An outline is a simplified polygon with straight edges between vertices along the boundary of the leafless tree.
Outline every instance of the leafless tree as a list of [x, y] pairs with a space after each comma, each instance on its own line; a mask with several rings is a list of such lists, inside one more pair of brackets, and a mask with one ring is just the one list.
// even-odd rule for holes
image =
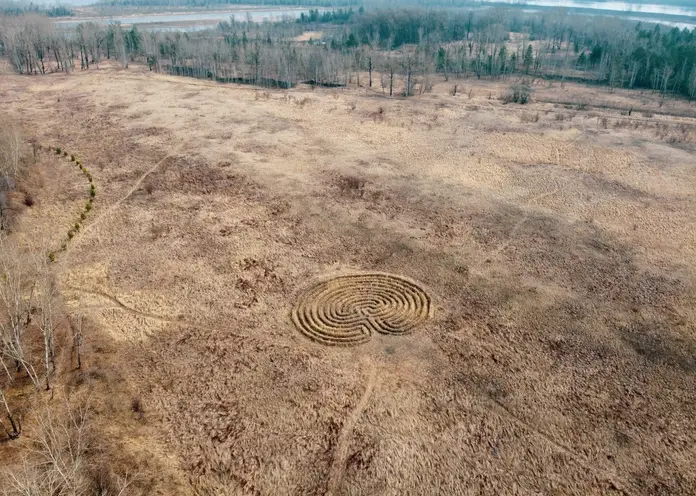
[[12, 188], [10, 182], [14, 180], [19, 173], [21, 163], [20, 159], [21, 153], [21, 135], [18, 126], [7, 116], [0, 116], [2, 123], [2, 128], [0, 128], [0, 180], [4, 181], [8, 189]]
[[21, 424], [19, 420], [15, 418], [11, 410], [1, 385], [0, 386], [0, 403], [4, 408], [4, 412], [10, 424], [12, 430], [9, 430], [0, 419], [0, 423], [10, 439], [14, 439], [18, 437], [21, 433]]
[[57, 286], [54, 278], [54, 274], [43, 249], [38, 255], [37, 272], [37, 299], [41, 316], [39, 322], [39, 327], [42, 333], [44, 346], [44, 377], [46, 390], [50, 390], [50, 377], [55, 368], [55, 337], [56, 325], [55, 318], [57, 295]]
[[24, 369], [38, 390], [40, 383], [37, 374], [26, 353], [24, 345], [25, 332], [31, 321], [31, 311], [35, 293], [34, 286], [28, 273], [25, 259], [16, 246], [0, 236], [0, 303], [2, 307], [1, 311], [5, 316], [5, 320], [0, 320], [0, 359], [6, 372], [8, 372], [4, 360], [10, 360], [14, 362], [17, 372]]
[[88, 446], [87, 424], [88, 412], [87, 408], [71, 409], [67, 404], [62, 408], [56, 409], [46, 406], [36, 417], [36, 432], [30, 440], [29, 455], [24, 458], [21, 466], [9, 467], [2, 475], [2, 488], [6, 496], [32, 495], [79, 496], [90, 494], [90, 482], [87, 475], [85, 458]]
[[73, 329], [73, 346], [75, 350], [76, 354], [77, 364], [77, 369], [81, 369], [82, 362], [81, 361], [81, 350], [83, 343], [83, 318], [82, 314], [78, 314], [76, 324]]

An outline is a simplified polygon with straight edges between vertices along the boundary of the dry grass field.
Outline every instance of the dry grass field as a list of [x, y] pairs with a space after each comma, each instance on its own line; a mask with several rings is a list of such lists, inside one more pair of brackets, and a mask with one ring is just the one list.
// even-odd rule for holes
[[[433, 92], [408, 99], [382, 97], [381, 89], [271, 91], [153, 74], [136, 67], [126, 70], [103, 64], [100, 69], [41, 77], [1, 76], [0, 101], [23, 125], [25, 134], [77, 153], [93, 174], [98, 194], [91, 217], [57, 261], [62, 298], [69, 312], [86, 316], [85, 373], [65, 387], [88, 387], [108, 464], [137, 472], [133, 490], [162, 495], [405, 494], [696, 494], [696, 159], [696, 120], [635, 111], [629, 116], [618, 111], [547, 104], [503, 105], [495, 98], [506, 84], [462, 81], [459, 95], [449, 96], [450, 83], [438, 82]], [[293, 307], [304, 292], [326, 278], [365, 272], [392, 274], [414, 283], [429, 312], [409, 335], [376, 332], [358, 346], [334, 347], [310, 340], [293, 325]], [[60, 159], [43, 153], [39, 165], [43, 180], [30, 183], [37, 204], [18, 218], [17, 233], [49, 238], [68, 229], [85, 182]], [[569, 86], [562, 93], [632, 105], [658, 108], [656, 97]], [[694, 110], [686, 102], [667, 102], [660, 110]], [[537, 90], [538, 101], [562, 91], [556, 86]]]

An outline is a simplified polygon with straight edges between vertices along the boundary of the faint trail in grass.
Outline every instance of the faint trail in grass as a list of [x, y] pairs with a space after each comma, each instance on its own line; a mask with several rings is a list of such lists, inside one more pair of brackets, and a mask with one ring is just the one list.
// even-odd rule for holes
[[354, 409], [344, 424], [339, 435], [331, 467], [329, 474], [328, 487], [326, 494], [330, 496], [338, 494], [344, 473], [352, 432], [366, 407], [373, 393], [376, 384], [377, 370], [374, 364], [371, 363], [365, 391]]
[[95, 219], [83, 232], [83, 234], [91, 228], [99, 224], [103, 219], [109, 215], [133, 194], [140, 186], [145, 179], [151, 174], [156, 171], [157, 168], [168, 159], [174, 155], [174, 153], [170, 153], [145, 172], [134, 184], [125, 195], [109, 206], [106, 211]]
[[[144, 173], [129, 190], [126, 194], [108, 207], [102, 214], [98, 216], [81, 230], [81, 235], [76, 237], [77, 245], [84, 241], [87, 235], [94, 231], [94, 227], [101, 225], [105, 220], [108, 217], [139, 188], [143, 181], [159, 167], [164, 162], [175, 154], [176, 152], [167, 155]], [[71, 255], [75, 250], [74, 249], [66, 252], [65, 258], [69, 259]]]
[[[66, 289], [76, 292], [95, 296], [103, 298], [114, 304], [114, 307], [89, 307], [89, 309], [119, 309], [136, 316], [149, 319], [157, 322], [170, 324], [182, 327], [192, 327], [212, 332], [223, 330], [218, 327], [205, 326], [201, 324], [188, 322], [181, 319], [164, 316], [141, 311], [127, 305], [114, 296], [102, 291], [79, 288], [72, 286], [66, 286]], [[232, 335], [238, 337], [248, 337], [248, 336], [236, 333], [231, 333], [225, 330], [226, 334]]]
[[[552, 438], [550, 435], [538, 429], [514, 413], [504, 404], [488, 395], [483, 396], [490, 402], [491, 409], [495, 410], [499, 415], [509, 418], [512, 422], [525, 429], [529, 430], [589, 472], [593, 473], [599, 478], [611, 482], [616, 489], [613, 489], [623, 494], [629, 494], [623, 488], [629, 487], [629, 484], [619, 475], [599, 467], [593, 464], [583, 456], [577, 453], [570, 448]], [[617, 480], [622, 485], [616, 484]]]

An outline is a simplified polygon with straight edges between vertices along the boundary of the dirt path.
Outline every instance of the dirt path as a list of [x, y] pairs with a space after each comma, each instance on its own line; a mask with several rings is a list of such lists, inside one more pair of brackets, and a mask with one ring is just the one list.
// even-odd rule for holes
[[343, 476], [352, 432], [371, 398], [376, 384], [376, 366], [371, 363], [365, 391], [354, 409], [344, 424], [339, 435], [332, 465], [329, 474], [328, 488], [326, 494], [331, 495], [338, 494]]
[[[125, 304], [117, 298], [102, 291], [79, 288], [71, 286], [66, 286], [67, 290], [99, 297], [103, 298], [113, 303], [116, 306], [110, 307], [89, 307], [89, 309], [103, 309], [112, 308], [119, 309], [139, 317], [145, 318], [159, 322], [175, 325], [181, 327], [193, 327], [213, 332], [222, 331], [222, 328], [206, 326], [198, 323], [192, 323], [171, 317], [167, 317], [140, 311]], [[244, 338], [248, 336], [225, 330], [228, 335]]]

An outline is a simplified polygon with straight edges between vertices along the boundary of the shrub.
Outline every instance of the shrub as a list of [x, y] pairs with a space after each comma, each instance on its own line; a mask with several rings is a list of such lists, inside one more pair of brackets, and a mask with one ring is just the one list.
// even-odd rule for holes
[[363, 197], [366, 181], [358, 177], [354, 176], [343, 176], [338, 179], [337, 183], [339, 188], [342, 192], [347, 193], [353, 196]]
[[139, 414], [143, 413], [142, 403], [141, 402], [140, 398], [136, 397], [133, 397], [131, 403], [131, 410], [135, 413], [139, 413]]
[[154, 190], [154, 186], [151, 182], [147, 181], [144, 187], [144, 188], [147, 193], [148, 194], [152, 194], [152, 193]]
[[61, 149], [58, 147], [56, 147], [56, 154], [59, 155], [61, 154]]
[[24, 204], [28, 207], [32, 207], [34, 204], [35, 203], [33, 197], [30, 193], [26, 193], [24, 199]]
[[78, 160], [76, 160], [76, 165], [79, 167], [81, 167], [81, 162]]
[[83, 222], [86, 218], [86, 213], [84, 212], [82, 212], [80, 216], [80, 218]]
[[91, 210], [92, 206], [92, 202], [90, 201], [86, 204], [85, 208], [85, 212], [89, 212]]
[[73, 238], [75, 234], [73, 230], [72, 229], [68, 231], [68, 235], [67, 233], [69, 239], [72, 239]]
[[63, 156], [66, 157], [67, 157], [68, 154], [67, 151], [63, 151]]
[[73, 228], [75, 232], [78, 232], [81, 226], [80, 225], [78, 222], [76, 222]]
[[56, 258], [56, 254], [54, 252], [50, 252], [48, 256], [50, 262], [55, 262]]
[[510, 103], [514, 103], [525, 104], [529, 102], [531, 95], [532, 91], [530, 86], [526, 84], [517, 84], [510, 86], [507, 90], [500, 98], [501, 101], [506, 104]]
[[73, 161], [73, 163], [76, 159], [74, 154], [71, 154], [70, 157], [71, 157], [71, 161]]

